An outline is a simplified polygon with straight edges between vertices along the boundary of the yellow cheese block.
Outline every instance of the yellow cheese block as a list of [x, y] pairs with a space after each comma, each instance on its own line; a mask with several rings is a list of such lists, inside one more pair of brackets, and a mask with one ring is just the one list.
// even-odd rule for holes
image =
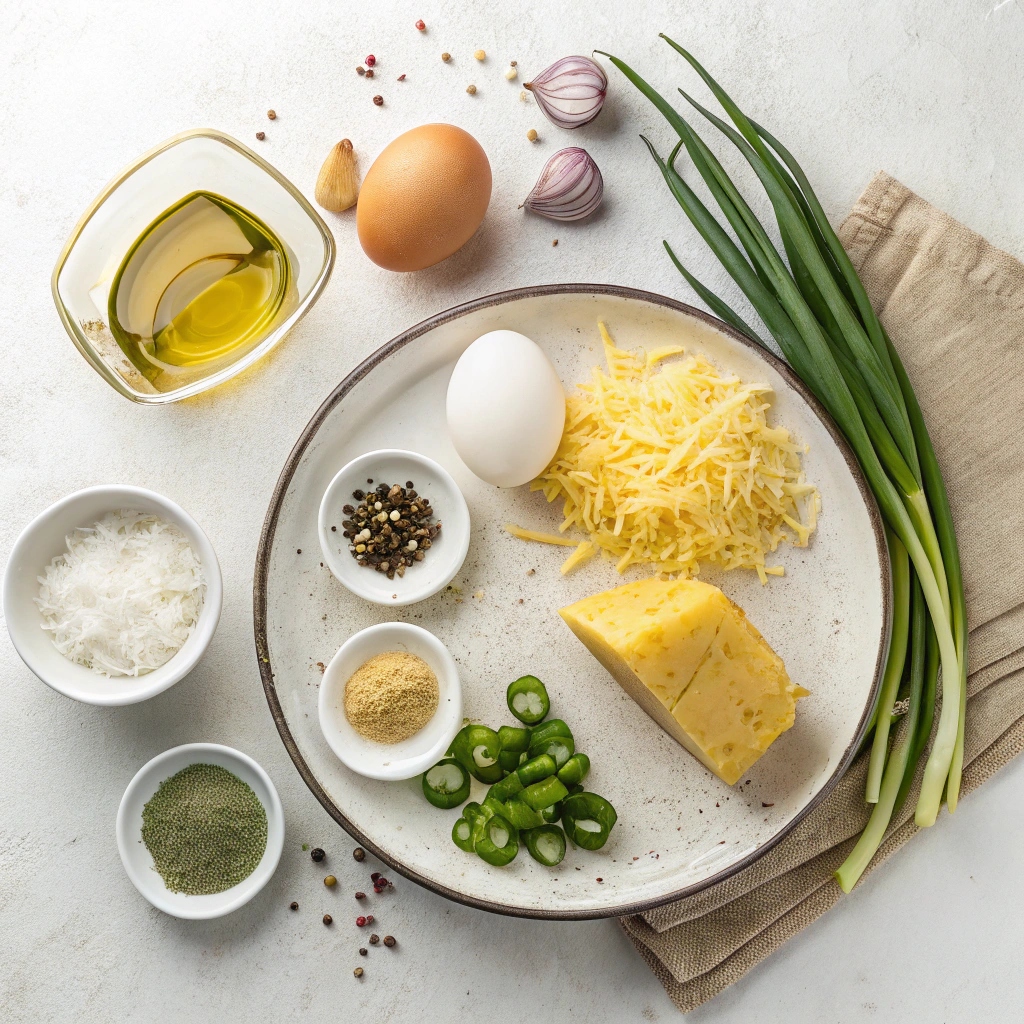
[[600, 593], [561, 610], [560, 614], [575, 634], [647, 713], [728, 785], [734, 784], [782, 732], [793, 725], [796, 700], [809, 692], [790, 681], [783, 663], [740, 609], [717, 588], [695, 580], [663, 580], [652, 578]]

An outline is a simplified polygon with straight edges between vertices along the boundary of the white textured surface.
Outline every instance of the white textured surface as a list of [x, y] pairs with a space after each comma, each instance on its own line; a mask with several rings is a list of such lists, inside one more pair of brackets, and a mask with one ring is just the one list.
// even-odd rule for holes
[[[142, 706], [105, 710], [70, 703], [35, 681], [0, 637], [0, 1003], [5, 1021], [175, 1021], [335, 1019], [449, 1022], [493, 1011], [503, 998], [519, 998], [521, 1017], [603, 1021], [671, 1020], [676, 1011], [612, 922], [549, 925], [489, 918], [402, 884], [377, 919], [401, 944], [361, 960], [349, 893], [366, 879], [347, 853], [351, 845], [308, 794], [277, 738], [259, 685], [251, 637], [250, 581], [258, 531], [279, 467], [303, 424], [346, 369], [381, 342], [432, 312], [486, 291], [550, 280], [601, 280], [687, 295], [656, 245], [665, 231], [712, 287], [723, 280], [658, 182], [635, 137], [642, 127], [667, 143], [665, 126], [614, 76], [609, 106], [582, 138], [556, 133], [501, 75], [508, 58], [529, 72], [566, 53], [601, 47], [628, 57], [660, 87], [696, 83], [655, 35], [665, 29], [685, 43], [802, 159], [830, 214], [840, 217], [879, 166], [1016, 255], [1024, 255], [1024, 142], [1019, 123], [1019, 62], [1024, 33], [1022, 1], [759, 2], [631, 3], [468, 5], [227, 2], [6, 4], [0, 12], [0, 236], [3, 240], [4, 365], [0, 383], [0, 550], [6, 553], [23, 521], [65, 493], [91, 483], [122, 481], [155, 488], [183, 504], [207, 530], [221, 558], [226, 584], [224, 619], [207, 657], [190, 679]], [[340, 254], [329, 292], [291, 338], [263, 365], [208, 397], [164, 410], [133, 408], [101, 382], [66, 339], [49, 298], [49, 270], [82, 209], [120, 166], [173, 132], [207, 123], [247, 139], [265, 129], [264, 154], [308, 192], [330, 144], [351, 136], [365, 166], [393, 135], [431, 118], [456, 121], [478, 136], [492, 158], [496, 188], [483, 233], [447, 264], [413, 277], [394, 278], [368, 264], [355, 245], [352, 217], [332, 218]], [[697, 1021], [1015, 1020], [1020, 1016], [1018, 950], [1024, 940], [1024, 766], [1017, 763], [913, 843], [861, 890], [733, 989], [692, 1016]], [[282, 866], [264, 894], [227, 920], [204, 923], [173, 921], [145, 904], [122, 872], [112, 832], [117, 803], [134, 770], [159, 750], [196, 739], [226, 742], [255, 756], [273, 777], [285, 804], [288, 832]], [[606, 211], [588, 226], [557, 229], [515, 211], [547, 154], [570, 142], [590, 148], [606, 178]], [[325, 845], [341, 884], [328, 894], [300, 845]], [[374, 83], [357, 78], [352, 68], [371, 50], [381, 59]], [[543, 135], [536, 148], [524, 141], [529, 126]], [[469, 56], [479, 46], [490, 54], [482, 67]], [[318, 920], [326, 909], [336, 917], [330, 932]], [[419, 16], [431, 27], [423, 37], [411, 25]], [[350, 974], [357, 962], [368, 970], [360, 984]]]

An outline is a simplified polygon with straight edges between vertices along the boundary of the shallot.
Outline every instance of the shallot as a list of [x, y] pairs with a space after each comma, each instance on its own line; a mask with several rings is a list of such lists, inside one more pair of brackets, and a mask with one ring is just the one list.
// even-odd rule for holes
[[524, 84], [525, 89], [533, 92], [541, 109], [551, 122], [561, 128], [574, 129], [587, 124], [597, 116], [603, 105], [607, 89], [607, 78], [601, 66], [591, 59], [583, 56], [569, 56], [555, 62], [532, 81]]
[[554, 154], [546, 163], [536, 184], [522, 205], [540, 215], [559, 221], [573, 221], [583, 219], [595, 211], [601, 203], [603, 192], [603, 181], [601, 173], [595, 162], [586, 151], [578, 147], [569, 147]]

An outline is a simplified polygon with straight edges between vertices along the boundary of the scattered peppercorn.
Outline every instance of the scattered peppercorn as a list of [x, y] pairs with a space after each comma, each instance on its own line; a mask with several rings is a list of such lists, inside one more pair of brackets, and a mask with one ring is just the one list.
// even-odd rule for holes
[[372, 945], [377, 945], [380, 940], [379, 936], [375, 933], [369, 937], [369, 943]]
[[330, 926], [333, 922], [333, 917], [329, 914], [325, 914], [323, 917], [323, 922], [325, 926]]
[[477, 87], [473, 84], [467, 85], [466, 92], [470, 95], [475, 95], [477, 91]]
[[483, 61], [486, 57], [485, 50], [479, 49], [474, 52], [474, 58], [479, 61]]
[[529, 141], [533, 142], [537, 141], [538, 137], [538, 132], [534, 129], [530, 129], [527, 133], [527, 137]]
[[356, 918], [355, 922], [358, 927], [363, 927], [367, 922], [367, 918], [361, 915]]
[[436, 538], [443, 524], [433, 521], [434, 513], [429, 500], [418, 494], [409, 481], [409, 486], [378, 484], [376, 490], [369, 493], [354, 490], [353, 497], [361, 504], [342, 521], [344, 535], [349, 541], [349, 550], [359, 565], [369, 567], [391, 579], [404, 576], [407, 568], [422, 560]]
[[373, 103], [378, 106], [382, 106], [384, 102], [383, 96], [379, 95], [375, 95], [373, 98]]
[[365, 924], [372, 924], [374, 920], [374, 916], [371, 914], [365, 916]]
[[329, 875], [324, 878], [324, 885], [330, 888], [335, 886], [337, 882], [336, 876]]
[[386, 935], [383, 940], [385, 945], [390, 948], [396, 946], [396, 939], [390, 935]]
[[370, 53], [365, 59], [365, 64], [369, 67], [373, 67], [376, 63], [376, 57]]
[[363, 968], [359, 967], [356, 967], [353, 972], [354, 976], [357, 978], [361, 978], [364, 973]]
[[375, 72], [371, 69], [367, 69], [365, 73], [365, 77], [369, 79], [373, 79]]
[[326, 856], [325, 851], [321, 848], [318, 847], [311, 850], [310, 855], [312, 860], [317, 863], [322, 862]]
[[275, 110], [271, 109], [266, 112], [269, 120], [275, 120], [277, 116]]
[[415, 27], [421, 32], [426, 30], [426, 23], [421, 19], [415, 22]]
[[363, 861], [365, 857], [365, 851], [360, 847], [356, 847], [353, 851], [353, 858], [357, 861]]
[[297, 554], [301, 554], [302, 553], [302, 549], [300, 548], [297, 549]]
[[262, 141], [266, 138], [265, 133], [261, 131], [260, 131], [256, 133], [256, 136], [257, 140]]
[[331, 531], [335, 533], [337, 529], [336, 525], [332, 525], [331, 527]]
[[596, 880], [598, 883], [602, 883], [603, 882], [603, 878], [601, 877], [597, 877]]
[[442, 52], [441, 58], [443, 62], [449, 62], [451, 59], [451, 55], [447, 52]]
[[355, 894], [355, 900], [362, 900], [366, 898], [366, 894], [358, 890]]
[[356, 71], [358, 75], [363, 76], [366, 74], [366, 70], [362, 65], [356, 67]]
[[292, 901], [289, 906], [292, 911], [297, 911], [299, 907], [298, 902]]
[[518, 63], [515, 59], [510, 61], [510, 66], [514, 68], [518, 67]]
[[558, 239], [557, 238], [552, 241], [552, 245], [553, 247], [557, 247], [558, 243]]
[[405, 80], [406, 78], [406, 74], [404, 73], [397, 77], [399, 78], [396, 80], [400, 82]]
[[366, 947], [360, 947], [358, 951], [360, 956], [366, 956], [368, 955], [368, 951]]
[[382, 876], [380, 872], [372, 872], [370, 876], [372, 882], [378, 882]]

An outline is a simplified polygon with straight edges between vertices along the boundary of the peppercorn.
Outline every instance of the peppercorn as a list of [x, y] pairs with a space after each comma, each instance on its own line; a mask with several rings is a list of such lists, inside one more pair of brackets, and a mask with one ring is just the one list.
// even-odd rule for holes
[[289, 906], [292, 911], [297, 911], [299, 907], [298, 902], [292, 901]]
[[352, 492], [360, 504], [342, 523], [344, 535], [349, 541], [349, 551], [359, 564], [386, 574], [389, 579], [404, 576], [406, 569], [424, 558], [424, 553], [436, 538], [442, 524], [433, 520], [434, 513], [428, 499], [418, 495], [410, 481], [405, 489], [400, 485], [379, 484], [374, 492], [358, 497], [360, 492]]
[[368, 951], [366, 947], [360, 947], [358, 951], [360, 956], [366, 956], [368, 955]]
[[366, 70], [365, 75], [366, 78], [371, 79], [373, 78], [375, 73], [372, 68]]
[[374, 920], [374, 916], [372, 914], [368, 914], [365, 918], [365, 924], [372, 924]]
[[538, 137], [538, 132], [534, 129], [529, 129], [527, 133], [527, 137], [529, 141], [533, 142], [537, 141]]
[[322, 862], [326, 856], [325, 851], [321, 848], [318, 847], [311, 850], [310, 855], [312, 860], [317, 863]]
[[377, 945], [380, 940], [379, 935], [374, 933], [370, 935], [369, 942], [372, 945]]
[[356, 71], [358, 75], [363, 76], [366, 74], [366, 70], [362, 65], [356, 67]]
[[367, 918], [361, 915], [356, 918], [355, 922], [358, 927], [363, 927], [367, 922]]
[[382, 106], [384, 102], [383, 96], [379, 95], [375, 95], [373, 98], [373, 103], [378, 106]]
[[370, 53], [365, 59], [365, 64], [369, 67], [373, 67], [376, 63], [376, 57]]
[[329, 914], [325, 914], [323, 917], [323, 922], [325, 926], [330, 926], [333, 922], [333, 917]]
[[372, 882], [377, 883], [382, 876], [380, 872], [372, 872], [370, 876]]
[[324, 878], [324, 885], [327, 887], [333, 887], [336, 885], [337, 881], [336, 877], [332, 875], [329, 875]]
[[397, 81], [401, 82], [405, 80], [406, 78], [406, 74], [404, 73], [399, 76], [398, 75]]
[[269, 120], [275, 120], [277, 116], [275, 110], [271, 109], [266, 112]]
[[477, 87], [473, 84], [467, 85], [466, 92], [470, 95], [475, 95], [477, 91]]
[[359, 967], [356, 967], [353, 972], [354, 976], [357, 978], [361, 978], [364, 973], [363, 968]]
[[362, 900], [366, 898], [366, 894], [358, 890], [355, 894], [355, 900]]
[[442, 52], [441, 58], [443, 62], [449, 62], [451, 59], [451, 55], [447, 52]]
[[261, 131], [260, 131], [256, 133], [256, 136], [257, 140], [262, 141], [266, 138], [265, 133]]
[[[360, 847], [356, 847], [353, 851], [353, 856], [356, 861], [363, 861], [365, 857], [365, 851]], [[358, 498], [364, 497], [362, 493], [357, 491], [354, 495]]]
[[426, 25], [424, 21], [422, 19], [415, 21], [415, 26], [420, 32], [425, 31]]
[[390, 948], [394, 947], [396, 944], [396, 939], [390, 935], [386, 935], [383, 940], [385, 945]]

